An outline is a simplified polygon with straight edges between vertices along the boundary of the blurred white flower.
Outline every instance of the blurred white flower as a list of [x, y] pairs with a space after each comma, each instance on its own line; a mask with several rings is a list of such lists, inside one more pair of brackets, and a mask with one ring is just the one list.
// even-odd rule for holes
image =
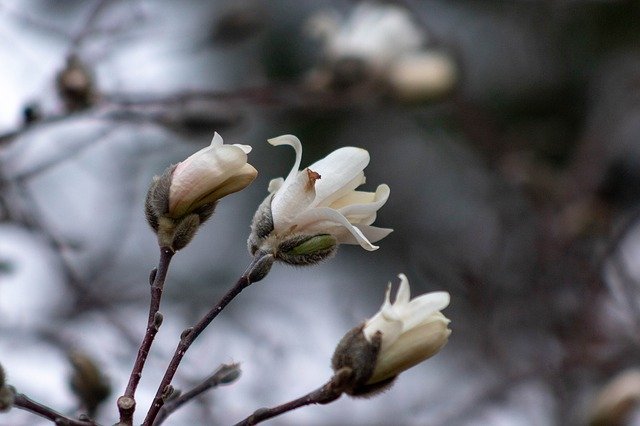
[[269, 192], [274, 194], [270, 205], [273, 224], [273, 234], [279, 237], [290, 235], [320, 235], [327, 234], [335, 237], [338, 243], [358, 244], [367, 250], [375, 250], [379, 247], [372, 244], [388, 235], [393, 230], [371, 226], [375, 220], [377, 212], [387, 201], [390, 191], [389, 187], [384, 184], [379, 185], [375, 192], [354, 191], [365, 182], [364, 169], [370, 160], [367, 150], [353, 147], [345, 147], [337, 150], [303, 170], [299, 170], [302, 154], [301, 140], [290, 134], [268, 140], [273, 146], [286, 145], [292, 146], [296, 153], [295, 164], [286, 179], [280, 178], [272, 180], [269, 185]]
[[596, 397], [591, 403], [589, 424], [594, 426], [636, 424], [631, 422], [634, 412], [637, 414], [640, 407], [640, 370], [633, 368], [621, 372], [602, 387]]
[[167, 217], [178, 218], [204, 205], [212, 203], [229, 194], [242, 190], [252, 182], [257, 175], [257, 170], [247, 162], [247, 155], [251, 150], [251, 146], [238, 144], [224, 145], [222, 137], [216, 132], [210, 145], [195, 153], [177, 165], [172, 174], [169, 192], [169, 203]]
[[457, 81], [458, 73], [455, 64], [450, 55], [441, 52], [425, 51], [402, 57], [392, 64], [388, 73], [388, 79], [391, 92], [396, 99], [406, 102], [422, 101], [426, 99], [432, 99], [450, 93]]
[[435, 355], [447, 343], [451, 330], [447, 328], [450, 321], [439, 311], [449, 305], [450, 297], [447, 292], [433, 292], [425, 294], [411, 300], [408, 279], [404, 274], [399, 274], [400, 284], [394, 303], [390, 302], [391, 283], [389, 283], [384, 302], [380, 310], [364, 324], [363, 333], [368, 342], [372, 343], [375, 336], [380, 332], [381, 344], [373, 373], [367, 383], [372, 384], [394, 377], [403, 371]]
[[397, 58], [405, 53], [419, 50], [425, 41], [425, 35], [412, 19], [407, 10], [396, 5], [361, 2], [353, 10], [352, 14], [343, 23], [335, 14], [325, 13], [315, 16], [309, 23], [309, 32], [324, 41], [324, 53], [327, 59], [334, 61], [344, 58], [358, 58], [364, 60], [375, 68], [387, 66]]

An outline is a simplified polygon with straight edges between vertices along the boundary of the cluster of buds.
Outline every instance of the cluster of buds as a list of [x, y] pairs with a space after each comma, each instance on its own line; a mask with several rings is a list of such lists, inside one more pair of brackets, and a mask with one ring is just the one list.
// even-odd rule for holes
[[208, 147], [202, 149], [176, 165], [169, 166], [161, 176], [156, 176], [148, 192], [145, 205], [147, 221], [156, 232], [160, 246], [178, 250], [186, 246], [191, 240], [200, 226], [213, 214], [217, 201], [227, 195], [239, 191], [249, 185], [257, 175], [256, 169], [247, 162], [247, 155], [251, 150], [250, 146], [237, 144], [225, 145], [221, 136], [216, 133]]
[[[374, 192], [357, 191], [358, 187], [365, 183], [364, 168], [370, 163], [367, 150], [353, 147], [342, 147], [301, 171], [302, 145], [299, 139], [291, 134], [268, 140], [273, 146], [290, 145], [295, 151], [295, 163], [286, 178], [273, 179], [268, 186], [269, 193], [254, 215], [247, 247], [255, 259], [245, 274], [251, 282], [259, 281], [268, 273], [274, 261], [303, 266], [314, 264], [333, 256], [340, 244], [358, 245], [369, 251], [379, 249], [374, 243], [386, 237], [393, 230], [373, 226], [378, 211], [388, 200], [390, 189], [386, 184], [380, 184]], [[411, 299], [408, 279], [400, 273], [400, 286], [392, 304], [390, 283], [382, 307], [372, 318], [348, 332], [339, 343], [333, 356], [332, 365], [341, 391], [353, 396], [367, 396], [387, 388], [401, 372], [433, 356], [446, 344], [451, 331], [448, 327], [449, 321], [440, 311], [448, 306], [450, 298], [447, 292], [433, 292]], [[246, 160], [251, 148], [244, 145], [224, 145], [221, 137], [216, 133], [210, 146], [199, 151], [177, 165], [169, 166], [161, 176], [155, 178], [148, 192], [146, 206], [147, 219], [157, 233], [160, 246], [179, 250], [190, 241], [201, 223], [211, 216], [218, 200], [224, 196], [243, 189], [253, 181], [257, 172]]]
[[347, 18], [342, 18], [335, 13], [320, 13], [311, 19], [308, 26], [310, 34], [320, 40], [323, 46], [323, 63], [311, 73], [307, 82], [310, 88], [317, 90], [335, 89], [340, 90], [355, 88], [364, 85], [377, 87], [378, 91], [389, 94], [397, 100], [405, 102], [415, 102], [437, 98], [451, 92], [457, 80], [457, 71], [454, 62], [449, 54], [426, 46], [429, 41], [425, 33], [407, 10], [399, 5], [373, 2], [360, 2]]

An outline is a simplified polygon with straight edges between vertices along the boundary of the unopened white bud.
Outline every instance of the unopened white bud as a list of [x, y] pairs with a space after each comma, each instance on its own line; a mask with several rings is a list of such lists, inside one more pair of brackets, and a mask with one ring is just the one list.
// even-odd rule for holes
[[192, 155], [180, 163], [169, 167], [161, 176], [155, 178], [149, 189], [145, 205], [146, 216], [150, 226], [157, 232], [160, 246], [179, 250], [188, 244], [195, 234], [200, 225], [212, 215], [218, 200], [227, 195], [245, 188], [255, 179], [257, 172], [247, 161], [247, 154], [252, 148], [245, 145], [224, 145], [221, 137], [216, 133], [210, 145]]
[[388, 386], [398, 374], [427, 359], [439, 352], [446, 343], [451, 332], [448, 328], [449, 320], [439, 311], [449, 304], [449, 294], [445, 292], [427, 293], [411, 300], [408, 281], [405, 275], [400, 273], [401, 283], [393, 305], [390, 301], [390, 285], [387, 291], [384, 303], [379, 311], [362, 325], [348, 332], [338, 346], [334, 355], [333, 367], [336, 372], [340, 369], [346, 367], [353, 369], [358, 380], [356, 386], [346, 392], [354, 396], [367, 396]]

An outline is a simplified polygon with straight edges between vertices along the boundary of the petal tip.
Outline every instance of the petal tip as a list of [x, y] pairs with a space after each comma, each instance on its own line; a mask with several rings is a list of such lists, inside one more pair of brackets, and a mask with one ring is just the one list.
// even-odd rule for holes
[[210, 144], [210, 146], [219, 146], [223, 144], [223, 139], [218, 132], [214, 132], [214, 135]]
[[294, 135], [288, 134], [283, 135], [273, 138], [267, 140], [268, 143], [274, 146], [285, 145], [289, 145], [295, 147], [301, 144], [300, 140]]

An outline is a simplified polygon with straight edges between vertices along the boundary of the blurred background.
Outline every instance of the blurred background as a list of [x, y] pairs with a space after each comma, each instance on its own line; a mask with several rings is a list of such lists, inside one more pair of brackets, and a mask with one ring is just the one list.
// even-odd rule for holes
[[[440, 354], [401, 375], [391, 390], [369, 401], [343, 398], [329, 405], [303, 408], [270, 421], [274, 425], [640, 425], [640, 226], [640, 2], [608, 0], [451, 1], [439, 0], [357, 1], [235, 0], [205, 1], [89, 0], [1, 0], [0, 5], [0, 358], [10, 384], [34, 399], [71, 416], [91, 408], [103, 425], [116, 422], [116, 398], [123, 393], [146, 323], [149, 294], [147, 276], [159, 259], [156, 239], [143, 217], [143, 199], [152, 177], [209, 143], [215, 130], [228, 142], [253, 145], [249, 160], [260, 172], [252, 186], [221, 201], [214, 217], [171, 263], [162, 308], [165, 320], [154, 345], [137, 396], [140, 423], [183, 329], [198, 319], [233, 284], [250, 261], [245, 243], [254, 211], [266, 195], [269, 179], [287, 175], [294, 160], [293, 149], [269, 146], [265, 139], [292, 132], [304, 142], [303, 167], [346, 144], [365, 148], [372, 154], [364, 190], [388, 183], [392, 194], [375, 224], [396, 229], [374, 253], [343, 245], [335, 259], [305, 270], [277, 264], [267, 278], [241, 294], [190, 349], [173, 383], [188, 390], [223, 363], [241, 362], [242, 378], [232, 385], [210, 391], [169, 417], [167, 425], [235, 424], [260, 407], [285, 403], [319, 386], [331, 376], [330, 357], [342, 334], [378, 310], [387, 284], [401, 272], [408, 276], [414, 293], [449, 290], [452, 337]], [[50, 424], [27, 412], [15, 409], [0, 415], [1, 426]], [[100, 397], [91, 399], [80, 384], [86, 363], [97, 366]]]

